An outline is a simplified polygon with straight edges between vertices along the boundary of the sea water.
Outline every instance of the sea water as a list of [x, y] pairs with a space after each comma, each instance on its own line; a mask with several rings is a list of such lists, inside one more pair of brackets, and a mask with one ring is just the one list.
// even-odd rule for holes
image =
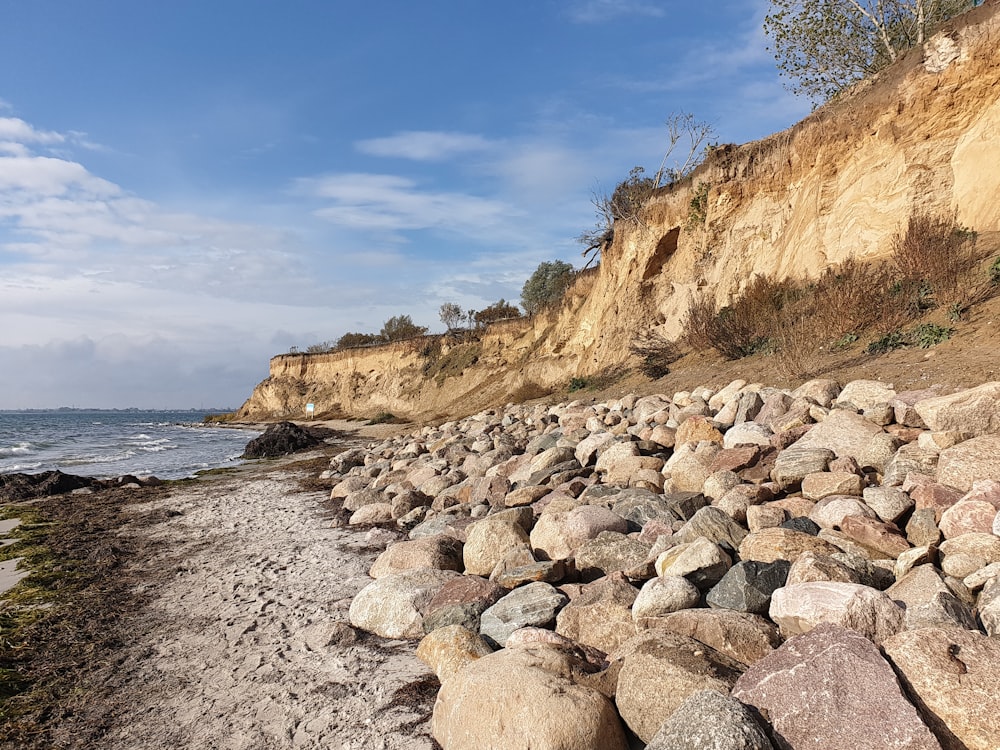
[[207, 412], [194, 411], [89, 410], [62, 409], [47, 411], [0, 411], [0, 473], [18, 472], [31, 473], [57, 469], [65, 473], [105, 478], [129, 474], [174, 479], [192, 476], [200, 470], [236, 465], [247, 443], [261, 432], [253, 430], [205, 426], [202, 421]]

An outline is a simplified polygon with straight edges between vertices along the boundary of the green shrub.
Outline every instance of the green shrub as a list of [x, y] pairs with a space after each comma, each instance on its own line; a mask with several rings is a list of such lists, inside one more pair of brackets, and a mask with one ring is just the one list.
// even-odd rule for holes
[[571, 393], [587, 388], [590, 384], [590, 379], [583, 377], [572, 377], [569, 382], [568, 389]]
[[883, 354], [906, 346], [906, 339], [902, 332], [898, 330], [894, 330], [885, 334], [879, 338], [869, 343], [866, 349], [867, 353], [872, 354]]
[[697, 226], [704, 225], [707, 217], [709, 192], [711, 188], [711, 184], [707, 182], [699, 182], [689, 203], [689, 210], [687, 223], [689, 228]]
[[911, 333], [911, 337], [916, 345], [923, 349], [929, 348], [945, 341], [949, 339], [953, 329], [941, 326], [931, 323], [916, 325]]

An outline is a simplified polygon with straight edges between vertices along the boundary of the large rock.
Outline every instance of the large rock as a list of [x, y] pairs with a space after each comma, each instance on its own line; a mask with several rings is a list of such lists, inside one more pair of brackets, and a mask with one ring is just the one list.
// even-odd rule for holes
[[833, 451], [838, 458], [846, 456], [859, 457], [864, 453], [873, 437], [884, 432], [882, 428], [858, 414], [844, 410], [833, 410], [825, 419], [787, 449], [796, 451], [825, 449]]
[[837, 582], [810, 582], [787, 586], [777, 590], [773, 594], [769, 613], [771, 618], [779, 627], [783, 636], [788, 638], [808, 632], [822, 623], [835, 624], [858, 632], [878, 645], [887, 638], [899, 632], [904, 626], [904, 610], [885, 593], [863, 585]]
[[293, 423], [284, 421], [269, 426], [264, 433], [248, 443], [241, 458], [250, 459], [278, 457], [310, 448], [322, 443], [321, 439], [313, 436], [306, 430]]
[[982, 500], [961, 500], [954, 505], [943, 511], [939, 525], [941, 532], [947, 540], [967, 533], [992, 533], [993, 522], [997, 514], [997, 509], [992, 503]]
[[503, 560], [510, 551], [520, 548], [527, 549], [530, 545], [529, 536], [519, 524], [509, 520], [485, 518], [469, 526], [466, 542], [463, 549], [463, 559], [466, 573], [474, 575], [489, 576], [499, 562]]
[[699, 509], [674, 536], [681, 543], [692, 542], [701, 537], [718, 544], [724, 544], [736, 550], [747, 534], [747, 530], [738, 523], [724, 511], [716, 507], [709, 506]]
[[570, 558], [585, 541], [595, 538], [603, 531], [623, 533], [628, 531], [628, 521], [609, 509], [595, 505], [582, 505], [569, 511], [544, 513], [537, 520], [530, 536], [531, 547], [540, 558], [553, 560]]
[[428, 603], [424, 615], [424, 626], [425, 632], [444, 626], [459, 624], [478, 633], [481, 614], [507, 593], [505, 589], [497, 584], [477, 576], [465, 575], [453, 579], [445, 583]]
[[909, 694], [946, 750], [996, 750], [1000, 745], [1000, 693], [997, 689], [997, 677], [1000, 673], [1000, 640], [975, 632], [958, 628], [922, 628], [917, 630], [904, 632], [886, 640], [882, 646], [886, 656], [894, 666]]
[[1000, 382], [991, 382], [953, 394], [920, 400], [914, 404], [914, 408], [929, 429], [937, 432], [948, 431], [959, 431], [979, 435], [1000, 432]]
[[796, 750], [819, 748], [833, 750], [940, 750], [940, 745], [903, 693], [892, 669], [872, 643], [853, 631], [831, 625], [821, 625], [809, 633], [792, 639], [750, 667], [734, 686], [733, 697], [754, 707], [768, 717], [775, 736], [780, 737], [781, 747]]
[[982, 625], [987, 634], [996, 638], [1000, 637], [1000, 577], [993, 577], [986, 582], [977, 600], [977, 607]]
[[658, 576], [684, 576], [700, 589], [706, 590], [718, 583], [732, 565], [732, 560], [720, 546], [703, 537], [698, 537], [692, 542], [678, 545], [667, 550], [657, 557], [655, 567]]
[[420, 638], [424, 636], [423, 616], [432, 598], [445, 584], [459, 575], [455, 572], [432, 569], [416, 569], [383, 577], [366, 586], [354, 597], [349, 610], [349, 620], [354, 627], [388, 638]]
[[797, 447], [797, 443], [793, 446], [784, 450], [778, 455], [771, 473], [771, 478], [783, 488], [792, 488], [799, 484], [809, 474], [826, 471], [830, 463], [835, 457], [835, 453], [830, 449], [823, 447]]
[[829, 555], [839, 552], [839, 548], [817, 537], [802, 532], [780, 527], [765, 528], [747, 535], [739, 547], [739, 555], [744, 560], [752, 560], [765, 563], [770, 563], [780, 559], [794, 562], [803, 552], [811, 552], [818, 555]]
[[632, 607], [639, 593], [621, 573], [617, 573], [584, 586], [579, 594], [558, 613], [556, 620], [556, 632], [579, 643], [596, 648], [606, 653], [614, 651], [637, 633], [632, 614]]
[[493, 652], [492, 648], [476, 633], [460, 625], [451, 625], [433, 631], [424, 637], [417, 647], [416, 656], [433, 670], [442, 683], [470, 662]]
[[710, 607], [728, 609], [762, 615], [767, 615], [773, 591], [785, 585], [790, 566], [787, 560], [778, 560], [772, 563], [762, 563], [749, 560], [736, 563], [706, 595], [706, 601]]
[[595, 690], [573, 682], [572, 678], [580, 662], [556, 648], [535, 646], [497, 652], [476, 660], [443, 683], [434, 707], [432, 730], [434, 738], [447, 750], [481, 750], [485, 748], [544, 748], [554, 750], [627, 750], [628, 745], [619, 718], [611, 702]]
[[557, 613], [568, 601], [567, 597], [546, 582], [534, 582], [512, 591], [483, 612], [480, 621], [480, 632], [489, 643], [503, 647], [509, 635], [516, 630], [523, 627], [549, 627], [555, 623]]
[[651, 579], [645, 582], [632, 604], [632, 617], [637, 624], [642, 624], [646, 619], [659, 617], [674, 612], [695, 607], [699, 604], [701, 595], [697, 587], [685, 578], [680, 576], [666, 576]]
[[994, 562], [1000, 562], [1000, 539], [992, 534], [976, 533], [967, 533], [945, 541], [940, 546], [940, 564], [943, 571], [947, 574], [961, 579]]
[[576, 552], [576, 568], [584, 580], [592, 581], [615, 572], [624, 571], [630, 574], [634, 571], [643, 573], [636, 577], [649, 578], [653, 574], [646, 562], [650, 551], [651, 545], [630, 536], [617, 532], [605, 531], [596, 537], [583, 543]]
[[368, 574], [375, 579], [391, 574], [419, 568], [432, 568], [442, 570], [452, 570], [460, 572], [463, 570], [461, 542], [447, 535], [436, 535], [415, 540], [399, 542], [389, 547], [375, 560]]
[[773, 750], [773, 746], [752, 712], [742, 702], [710, 690], [695, 693], [685, 700], [663, 725], [647, 746], [645, 750]]
[[933, 565], [925, 564], [913, 567], [884, 592], [905, 609], [905, 630], [915, 630], [922, 627], [943, 626], [956, 626], [968, 629], [976, 629], [976, 623], [970, 606], [957, 598], [942, 579]]
[[668, 631], [693, 638], [709, 646], [742, 664], [752, 664], [765, 656], [781, 643], [777, 628], [769, 621], [763, 617], [733, 610], [696, 608], [678, 611], [643, 621], [649, 629]]
[[743, 670], [743, 665], [694, 639], [663, 631], [649, 631], [633, 638], [611, 657], [620, 664], [616, 700], [621, 717], [635, 734], [645, 742], [649, 742], [661, 726], [690, 695], [708, 689], [727, 695]]
[[[941, 452], [938, 463], [936, 477], [938, 482], [955, 487], [963, 491], [969, 491], [976, 480], [1000, 480], [1000, 435], [990, 434], [967, 440]], [[996, 407], [1000, 410], [1000, 401]]]
[[897, 394], [892, 385], [884, 382], [872, 380], [855, 380], [846, 384], [839, 394], [834, 405], [840, 404], [853, 406], [862, 411], [868, 410], [880, 404], [888, 404], [895, 399]]

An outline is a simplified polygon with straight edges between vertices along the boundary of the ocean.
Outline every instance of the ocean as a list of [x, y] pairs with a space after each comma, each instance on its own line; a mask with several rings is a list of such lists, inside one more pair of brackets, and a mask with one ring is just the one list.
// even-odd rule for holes
[[0, 411], [0, 473], [20, 472], [31, 473], [57, 469], [65, 473], [103, 478], [131, 475], [175, 479], [193, 476], [197, 471], [239, 464], [246, 443], [261, 433], [255, 430], [204, 426], [201, 421], [208, 412], [194, 411], [84, 410], [54, 410], [50, 411]]

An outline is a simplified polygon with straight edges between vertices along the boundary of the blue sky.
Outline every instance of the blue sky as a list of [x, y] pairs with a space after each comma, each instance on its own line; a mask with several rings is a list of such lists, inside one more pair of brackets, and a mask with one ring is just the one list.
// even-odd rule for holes
[[637, 164], [655, 171], [666, 147], [665, 119], [686, 111], [715, 126], [718, 142], [746, 142], [788, 127], [808, 112], [809, 104], [784, 90], [760, 29], [767, 3], [750, 0], [689, 3], [642, 0], [514, 0], [508, 3], [375, 0], [371, 2], [226, 0], [150, 3], [121, 0], [0, 0], [0, 409], [66, 405], [170, 407], [238, 405], [265, 376], [269, 356], [355, 331], [377, 331], [388, 317], [402, 313], [438, 331], [438, 308], [447, 301], [478, 309], [501, 298], [517, 301], [522, 283], [540, 262], [558, 258], [581, 264], [576, 236], [594, 224], [592, 193], [611, 188]]

